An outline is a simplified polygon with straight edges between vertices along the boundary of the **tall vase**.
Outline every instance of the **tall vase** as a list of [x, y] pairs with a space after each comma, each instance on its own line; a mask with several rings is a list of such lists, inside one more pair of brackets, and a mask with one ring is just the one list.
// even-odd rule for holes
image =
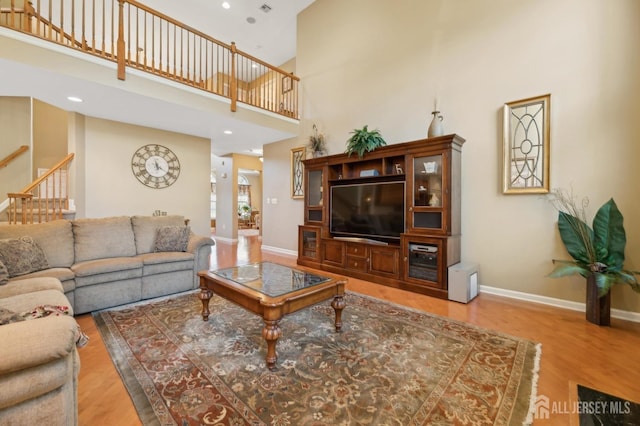
[[430, 138], [440, 136], [444, 134], [442, 123], [443, 117], [439, 111], [432, 111], [433, 118], [429, 127], [427, 136]]
[[586, 301], [586, 319], [590, 322], [602, 326], [610, 326], [610, 309], [611, 295], [610, 291], [605, 295], [601, 297], [598, 297], [598, 287], [595, 280], [595, 275], [591, 275], [587, 278]]

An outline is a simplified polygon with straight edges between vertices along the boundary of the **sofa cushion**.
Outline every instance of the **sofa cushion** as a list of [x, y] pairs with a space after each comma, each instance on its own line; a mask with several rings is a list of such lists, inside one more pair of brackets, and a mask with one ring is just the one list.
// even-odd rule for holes
[[72, 281], [74, 279], [75, 275], [70, 268], [51, 268], [11, 278], [9, 282], [20, 280], [37, 278], [44, 277], [48, 277], [55, 278], [63, 282], [71, 280]]
[[186, 252], [189, 240], [190, 230], [189, 226], [181, 225], [183, 226], [161, 226], [156, 231], [156, 236], [154, 244], [154, 252]]
[[72, 266], [72, 270], [75, 274], [76, 288], [88, 285], [92, 285], [107, 282], [137, 278], [142, 277], [142, 261], [136, 257], [124, 257], [122, 258], [114, 258], [98, 259], [79, 263]]
[[144, 265], [143, 270], [143, 276], [147, 276], [164, 273], [184, 270], [189, 271], [193, 274], [195, 256], [191, 253], [179, 252], [161, 252], [157, 253], [149, 253], [137, 256], [142, 260]]
[[154, 247], [156, 236], [156, 232], [159, 227], [166, 226], [185, 226], [185, 221], [184, 216], [178, 215], [170, 215], [168, 216], [132, 216], [131, 221], [135, 237], [135, 241], [137, 254], [141, 254], [154, 252]]
[[132, 256], [136, 255], [135, 241], [130, 218], [122, 215], [121, 217], [98, 218], [91, 218], [79, 219], [72, 221], [73, 232], [74, 236], [75, 262], [77, 263], [91, 260], [109, 258]]
[[13, 277], [49, 268], [48, 262], [43, 251], [37, 243], [29, 236], [20, 236], [22, 237], [5, 239], [0, 240], [0, 260], [6, 267], [9, 277]]
[[15, 238], [25, 235], [31, 236], [44, 252], [47, 260], [51, 267], [70, 267], [74, 262], [74, 240], [72, 230], [71, 222], [67, 220], [56, 220], [51, 222], [14, 226], [0, 226], [0, 239]]
[[22, 294], [35, 292], [43, 290], [56, 290], [62, 293], [63, 291], [63, 286], [58, 279], [51, 277], [25, 278], [22, 276], [17, 279], [10, 280], [8, 284], [0, 288], [0, 299]]
[[[28, 369], [37, 370], [44, 366], [53, 364], [76, 351], [75, 342], [78, 329], [77, 323], [72, 316], [52, 316], [31, 321], [24, 321], [0, 327], [0, 339], [3, 343], [0, 347], [0, 374], [5, 375], [3, 384], [7, 385], [10, 378], [14, 378], [15, 389], [24, 392], [33, 393], [41, 383], [54, 382], [47, 375], [41, 374], [34, 375], [33, 380], [25, 383], [24, 378], [16, 375], [8, 376], [7, 373]], [[11, 392], [6, 392], [7, 388], [3, 388], [3, 392], [0, 392], [0, 404], [9, 402], [8, 400], [13, 399], [15, 394]], [[59, 387], [64, 380], [55, 380], [56, 384], [52, 388]], [[59, 374], [68, 378], [69, 371], [65, 371], [66, 374]], [[51, 390], [46, 388], [44, 392]]]

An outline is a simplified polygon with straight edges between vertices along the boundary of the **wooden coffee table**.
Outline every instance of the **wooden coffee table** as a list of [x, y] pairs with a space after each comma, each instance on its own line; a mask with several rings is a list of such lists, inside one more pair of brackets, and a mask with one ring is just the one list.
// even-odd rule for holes
[[267, 343], [266, 365], [270, 370], [274, 370], [277, 359], [276, 350], [276, 343], [281, 334], [279, 322], [286, 315], [332, 298], [331, 305], [335, 312], [335, 330], [340, 333], [342, 325], [341, 313], [345, 306], [344, 291], [346, 280], [327, 277], [269, 262], [261, 262], [253, 264], [229, 268], [216, 271], [204, 271], [197, 273], [200, 277], [200, 298], [203, 306], [202, 313], [203, 320], [207, 321], [210, 314], [209, 301], [214, 293], [262, 317], [265, 324], [262, 334]]

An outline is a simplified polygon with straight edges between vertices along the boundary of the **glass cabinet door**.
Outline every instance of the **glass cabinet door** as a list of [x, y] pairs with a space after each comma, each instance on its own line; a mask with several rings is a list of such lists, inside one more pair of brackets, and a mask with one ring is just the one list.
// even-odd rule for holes
[[322, 205], [322, 170], [312, 170], [308, 172], [307, 186], [308, 202], [310, 207], [314, 206], [318, 206]]
[[404, 280], [421, 285], [435, 288], [446, 289], [447, 285], [443, 273], [447, 260], [446, 249], [446, 239], [412, 235], [404, 235], [401, 243], [403, 248], [405, 265], [404, 274]]
[[443, 228], [443, 206], [446, 193], [443, 191], [445, 183], [443, 180], [443, 169], [446, 165], [441, 154], [435, 155], [413, 157], [413, 173], [412, 206], [411, 210], [412, 218], [412, 227], [415, 229], [427, 229], [438, 230]]
[[314, 261], [319, 261], [319, 250], [320, 228], [316, 227], [300, 226], [299, 229], [299, 257], [305, 258]]
[[323, 222], [323, 173], [322, 168], [318, 170], [308, 170], [306, 175], [307, 179], [306, 183], [307, 211], [306, 213], [307, 217], [307, 221], [316, 222]]

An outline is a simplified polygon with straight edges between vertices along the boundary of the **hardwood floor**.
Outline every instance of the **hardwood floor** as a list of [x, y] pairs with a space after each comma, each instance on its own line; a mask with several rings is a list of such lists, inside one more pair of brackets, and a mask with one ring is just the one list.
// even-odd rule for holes
[[[368, 295], [413, 308], [529, 339], [542, 343], [542, 353], [537, 394], [549, 398], [549, 419], [536, 420], [534, 424], [549, 425], [577, 424], [574, 401], [576, 383], [599, 390], [640, 403], [640, 370], [637, 365], [640, 360], [640, 324], [614, 319], [611, 327], [599, 327], [586, 322], [583, 313], [489, 295], [481, 294], [469, 304], [464, 304], [437, 299], [360, 280], [349, 278], [347, 290]], [[79, 384], [79, 425], [140, 425], [136, 411], [102, 341], [91, 316], [87, 314], [76, 317], [79, 323], [90, 338], [88, 345], [79, 350], [81, 361]], [[210, 268], [215, 269], [264, 260], [295, 266], [295, 257], [261, 252], [259, 237], [240, 237], [238, 244], [233, 245], [220, 242], [214, 247]]]

